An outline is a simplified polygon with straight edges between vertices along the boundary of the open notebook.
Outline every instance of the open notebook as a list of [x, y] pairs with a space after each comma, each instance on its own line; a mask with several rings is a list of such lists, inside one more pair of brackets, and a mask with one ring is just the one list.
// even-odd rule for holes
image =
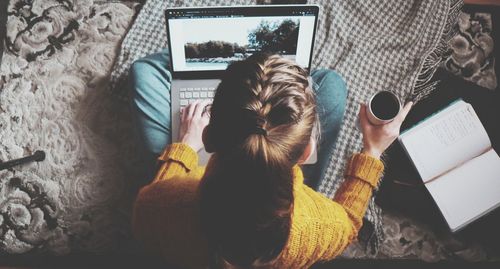
[[399, 140], [409, 156], [426, 186], [442, 213], [452, 232], [459, 230], [471, 222], [500, 206], [500, 158], [491, 146], [491, 142], [483, 126], [471, 105], [461, 100], [458, 100], [439, 112], [426, 119], [400, 135]]

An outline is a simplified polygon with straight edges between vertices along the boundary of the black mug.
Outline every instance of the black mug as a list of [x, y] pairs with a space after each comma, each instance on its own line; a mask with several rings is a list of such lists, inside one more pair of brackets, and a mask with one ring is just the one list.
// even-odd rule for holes
[[377, 125], [381, 125], [386, 124], [394, 120], [394, 119], [399, 113], [402, 107], [399, 98], [393, 92], [387, 91], [379, 91], [372, 96], [367, 103], [367, 115], [368, 119], [372, 124]]
[[380, 91], [371, 96], [366, 106], [366, 111], [368, 119], [371, 123], [375, 125], [379, 125], [386, 124], [394, 120], [399, 113], [401, 109], [401, 102], [396, 94], [392, 92], [388, 91]]

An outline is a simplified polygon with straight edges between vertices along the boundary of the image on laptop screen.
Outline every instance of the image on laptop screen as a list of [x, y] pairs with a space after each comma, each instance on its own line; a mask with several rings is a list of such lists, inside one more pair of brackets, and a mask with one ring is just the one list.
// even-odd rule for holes
[[282, 8], [278, 9], [254, 8], [230, 8], [172, 9], [167, 10], [169, 40], [172, 57], [173, 72], [186, 71], [208, 71], [225, 70], [231, 62], [244, 59], [257, 52], [266, 52], [280, 54], [295, 61], [304, 68], [309, 68], [316, 16], [313, 10], [305, 8], [300, 9]]

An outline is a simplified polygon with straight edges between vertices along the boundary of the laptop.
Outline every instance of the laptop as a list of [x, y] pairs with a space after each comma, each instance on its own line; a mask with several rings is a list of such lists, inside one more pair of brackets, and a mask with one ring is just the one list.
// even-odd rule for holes
[[[212, 101], [221, 76], [229, 64], [234, 61], [242, 60], [256, 52], [263, 51], [281, 54], [294, 60], [305, 69], [310, 71], [314, 40], [319, 9], [318, 5], [264, 5], [258, 6], [199, 7], [185, 8], [169, 8], [165, 11], [166, 15], [168, 43], [171, 60], [172, 81], [171, 88], [171, 120], [172, 142], [179, 141], [180, 116], [181, 110], [189, 104], [197, 100], [207, 100]], [[203, 149], [198, 152], [200, 165], [206, 165], [211, 155]], [[306, 164], [316, 163], [316, 149]]]

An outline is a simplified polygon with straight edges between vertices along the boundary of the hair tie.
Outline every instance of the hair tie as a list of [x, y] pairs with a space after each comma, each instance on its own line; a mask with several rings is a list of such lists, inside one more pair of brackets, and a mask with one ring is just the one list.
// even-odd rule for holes
[[254, 130], [253, 128], [253, 133], [256, 134], [267, 136], [267, 130], [263, 128], [266, 122], [266, 120], [265, 119], [259, 116], [256, 117], [256, 122]]
[[252, 133], [255, 134], [266, 136], [267, 136], [267, 130], [265, 130], [265, 129], [258, 126], [256, 126], [253, 131]]
[[244, 119], [245, 119], [243, 124], [246, 126], [242, 130], [247, 134], [255, 134], [267, 136], [267, 130], [263, 127], [266, 123], [266, 119], [256, 113], [256, 112], [249, 109], [244, 109], [243, 111]]

